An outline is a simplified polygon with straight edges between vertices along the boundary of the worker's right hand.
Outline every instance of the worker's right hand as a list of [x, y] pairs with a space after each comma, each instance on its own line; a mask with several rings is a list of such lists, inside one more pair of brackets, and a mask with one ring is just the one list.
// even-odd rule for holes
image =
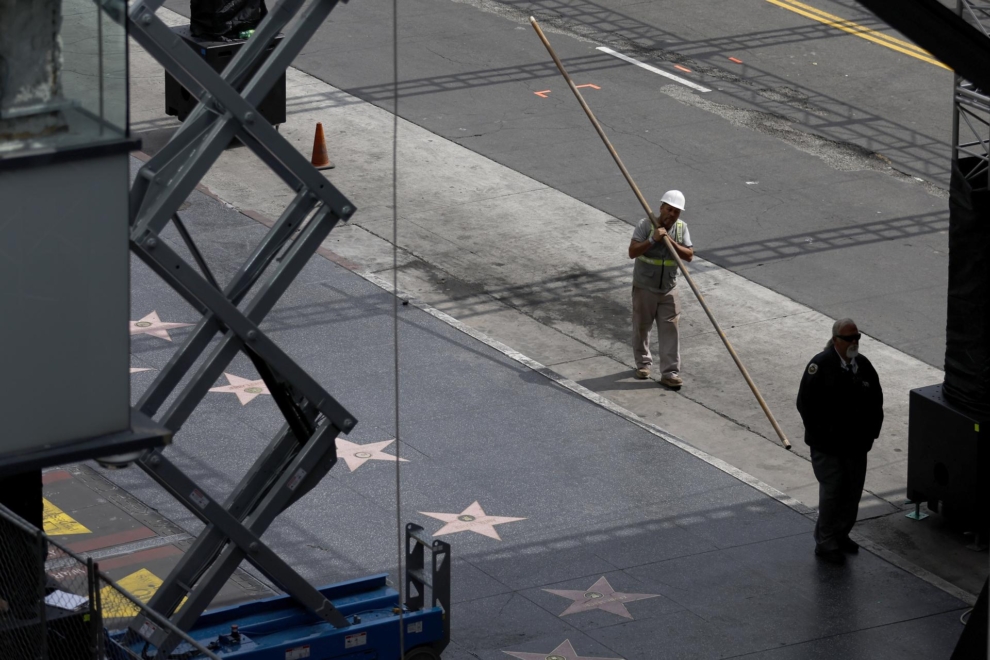
[[668, 235], [665, 229], [661, 227], [657, 227], [654, 231], [653, 237], [655, 242], [662, 242], [664, 236]]

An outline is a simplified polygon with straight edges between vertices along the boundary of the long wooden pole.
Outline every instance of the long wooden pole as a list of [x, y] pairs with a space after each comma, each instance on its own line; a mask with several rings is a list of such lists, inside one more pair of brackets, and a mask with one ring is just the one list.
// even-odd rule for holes
[[[705, 301], [701, 292], [691, 277], [685, 265], [671, 244], [668, 236], [664, 234], [663, 239], [665, 246], [674, 259], [722, 341], [786, 449], [791, 450], [790, 443], [727, 337]], [[590, 108], [569, 75], [534, 17], [530, 17], [530, 22], [575, 96], [599, 135], [651, 221], [652, 226], [657, 227], [658, 222], [646, 200], [616, 151]]]

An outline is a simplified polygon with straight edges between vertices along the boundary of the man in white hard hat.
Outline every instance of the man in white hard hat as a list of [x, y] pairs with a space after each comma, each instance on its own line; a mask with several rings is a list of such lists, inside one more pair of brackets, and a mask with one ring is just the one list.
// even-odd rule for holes
[[692, 261], [694, 253], [687, 225], [679, 217], [685, 206], [684, 194], [677, 190], [669, 190], [662, 196], [658, 218], [658, 226], [654, 226], [649, 218], [642, 219], [636, 227], [628, 250], [629, 258], [635, 260], [632, 292], [633, 348], [636, 366], [635, 378], [648, 379], [653, 361], [649, 346], [652, 328], [655, 322], [658, 329], [658, 362], [661, 373], [660, 383], [674, 389], [681, 386], [678, 326], [680, 307], [676, 286], [678, 267], [665, 246], [663, 237], [667, 235], [681, 260]]

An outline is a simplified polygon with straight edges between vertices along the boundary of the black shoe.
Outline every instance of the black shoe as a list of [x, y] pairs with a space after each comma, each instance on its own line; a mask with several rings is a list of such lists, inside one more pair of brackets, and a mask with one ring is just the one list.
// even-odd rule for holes
[[860, 547], [858, 543], [857, 543], [848, 537], [839, 541], [839, 550], [844, 553], [853, 554], [857, 554]]
[[816, 557], [822, 561], [835, 565], [843, 565], [846, 560], [841, 550], [823, 551], [816, 547], [815, 552]]

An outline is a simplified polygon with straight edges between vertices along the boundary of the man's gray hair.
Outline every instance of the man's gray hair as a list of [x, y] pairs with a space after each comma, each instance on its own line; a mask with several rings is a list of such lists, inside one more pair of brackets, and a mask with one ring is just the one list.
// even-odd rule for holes
[[834, 337], [840, 334], [841, 327], [851, 324], [855, 325], [855, 321], [850, 318], [840, 318], [832, 326], [831, 335], [825, 346], [826, 350], [834, 346]]

